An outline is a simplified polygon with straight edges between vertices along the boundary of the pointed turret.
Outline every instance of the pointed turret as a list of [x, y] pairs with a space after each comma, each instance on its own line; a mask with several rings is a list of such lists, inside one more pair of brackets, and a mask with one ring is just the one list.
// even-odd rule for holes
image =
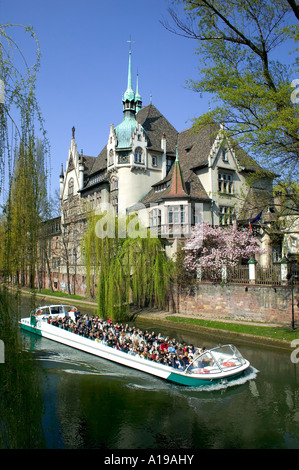
[[64, 177], [63, 164], [61, 164], [61, 170], [59, 178], [60, 184], [60, 199], [62, 199], [64, 186]]
[[178, 149], [176, 145], [176, 159], [173, 166], [174, 166], [171, 182], [169, 190], [163, 198], [184, 198], [188, 197], [184, 182], [178, 157]]
[[127, 89], [122, 98], [123, 104], [123, 121], [119, 125], [115, 127], [115, 132], [117, 139], [117, 148], [129, 148], [131, 145], [131, 137], [137, 125], [136, 117], [136, 113], [135, 94], [132, 88], [132, 82], [131, 59], [131, 49], [129, 52], [128, 78], [127, 85]]
[[139, 93], [138, 86], [139, 88], [139, 77], [137, 72], [136, 90], [135, 96], [136, 110], [136, 115], [142, 107], [142, 99]]
[[125, 113], [128, 111], [134, 112], [134, 115], [136, 110], [135, 103], [135, 94], [132, 87], [132, 80], [131, 59], [131, 49], [129, 52], [128, 77], [127, 84], [127, 89], [123, 97], [123, 104], [124, 108], [123, 109]]

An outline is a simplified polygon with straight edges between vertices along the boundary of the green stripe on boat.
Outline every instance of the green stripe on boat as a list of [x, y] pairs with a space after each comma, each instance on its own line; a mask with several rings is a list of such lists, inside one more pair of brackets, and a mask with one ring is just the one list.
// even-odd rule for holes
[[26, 324], [22, 323], [20, 325], [22, 329], [23, 329], [36, 334], [40, 336], [42, 336], [42, 334], [41, 330]]

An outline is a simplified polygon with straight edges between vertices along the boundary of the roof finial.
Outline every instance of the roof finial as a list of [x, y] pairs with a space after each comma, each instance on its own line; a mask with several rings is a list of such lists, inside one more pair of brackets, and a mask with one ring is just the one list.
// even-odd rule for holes
[[127, 42], [130, 44], [130, 48], [129, 52], [131, 52], [131, 44], [134, 42], [136, 42], [131, 40], [131, 35], [130, 38]]
[[128, 77], [128, 84], [127, 89], [131, 90], [132, 88], [132, 79], [131, 62], [131, 45], [134, 41], [131, 40], [131, 35], [130, 38], [127, 42], [128, 42], [130, 46], [129, 51], [129, 60]]
[[75, 139], [75, 128], [73, 125], [72, 130], [72, 138]]
[[138, 68], [137, 70], [136, 85], [136, 91], [135, 96], [138, 95], [139, 95], [139, 77]]

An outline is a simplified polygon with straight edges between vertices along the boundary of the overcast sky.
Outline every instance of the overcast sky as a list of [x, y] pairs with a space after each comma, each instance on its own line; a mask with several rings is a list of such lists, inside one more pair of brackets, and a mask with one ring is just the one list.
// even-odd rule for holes
[[[208, 110], [208, 101], [186, 87], [186, 79], [196, 78], [200, 59], [195, 55], [196, 42], [171, 34], [159, 22], [169, 18], [167, 10], [171, 3], [165, 0], [0, 0], [0, 13], [1, 23], [31, 25], [38, 37], [42, 55], [40, 71], [38, 75], [36, 92], [43, 116], [51, 147], [51, 192], [58, 188], [61, 163], [65, 165], [70, 144], [72, 126], [76, 127], [76, 139], [79, 153], [82, 148], [85, 155], [97, 156], [107, 142], [110, 124], [118, 125], [122, 120], [122, 95], [126, 89], [127, 79], [129, 45], [128, 40], [132, 39], [132, 58], [133, 88], [135, 88], [137, 70], [139, 74], [139, 91], [143, 100], [143, 105], [148, 105], [152, 94], [152, 102], [179, 132], [190, 126], [192, 118]], [[22, 34], [18, 33], [15, 37], [28, 60], [32, 58], [33, 43]]]

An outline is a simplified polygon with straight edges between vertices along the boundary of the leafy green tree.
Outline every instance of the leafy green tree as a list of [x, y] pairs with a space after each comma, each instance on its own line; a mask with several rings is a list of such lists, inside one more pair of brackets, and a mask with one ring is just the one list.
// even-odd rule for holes
[[197, 40], [197, 51], [200, 61], [199, 79], [189, 81], [189, 86], [197, 92], [209, 94], [215, 103], [213, 109], [194, 120], [195, 128], [214, 122], [223, 123], [227, 137], [232, 138], [250, 150], [269, 169], [281, 174], [288, 180], [297, 178], [299, 158], [299, 113], [298, 94], [296, 88], [299, 84], [298, 58], [290, 65], [289, 55], [299, 37], [298, 13], [299, 9], [297, 2], [290, 0], [179, 0], [172, 3], [183, 5], [185, 14], [183, 18], [174, 9], [170, 10], [172, 20], [171, 25], [164, 23], [170, 31]]
[[[18, 274], [24, 278], [25, 274], [29, 269], [30, 284], [33, 284], [34, 270], [37, 254], [37, 239], [40, 221], [47, 209], [46, 186], [46, 171], [48, 152], [48, 144], [41, 114], [35, 94], [36, 81], [40, 63], [40, 49], [38, 40], [31, 26], [9, 24], [0, 25], [0, 193], [4, 202], [4, 215], [2, 223], [2, 243], [4, 250], [2, 271], [6, 275]], [[31, 62], [26, 59], [16, 39], [19, 32], [25, 33], [21, 38], [22, 42], [28, 38], [32, 45], [33, 58]], [[42, 140], [38, 140], [35, 134], [35, 129], [39, 123]]]
[[40, 225], [47, 215], [47, 206], [46, 177], [44, 169], [44, 155], [42, 149], [40, 139], [25, 146], [21, 144], [19, 149], [14, 172], [10, 187], [10, 194], [6, 209], [6, 220], [7, 250], [6, 254], [7, 272], [16, 276], [16, 280], [23, 285], [27, 282], [33, 288], [38, 257], [38, 245], [40, 229]]
[[[105, 318], [111, 317], [114, 321], [130, 317], [130, 304], [136, 307], [155, 306], [163, 308], [167, 305], [170, 286], [171, 282], [172, 262], [166, 258], [160, 239], [151, 237], [149, 232], [139, 226], [139, 222], [133, 217], [118, 217], [104, 212], [103, 214], [90, 214], [88, 221], [88, 229], [83, 242], [83, 248], [87, 272], [87, 283], [90, 290], [92, 274], [96, 275], [97, 282], [98, 313]], [[128, 229], [135, 223], [134, 234]]]
[[[40, 63], [40, 49], [38, 40], [32, 27], [23, 25], [9, 23], [0, 25], [0, 176], [1, 174], [0, 194], [4, 192], [5, 186], [13, 172], [14, 164], [14, 144], [11, 137], [13, 128], [13, 133], [19, 145], [21, 141], [24, 146], [28, 145], [31, 139], [34, 138], [34, 129], [38, 121], [45, 143], [46, 137], [42, 117], [35, 94], [36, 81]], [[16, 38], [21, 32], [25, 34], [21, 37], [22, 41], [31, 40], [33, 61], [28, 61], [22, 52], [22, 48], [18, 43]]]

